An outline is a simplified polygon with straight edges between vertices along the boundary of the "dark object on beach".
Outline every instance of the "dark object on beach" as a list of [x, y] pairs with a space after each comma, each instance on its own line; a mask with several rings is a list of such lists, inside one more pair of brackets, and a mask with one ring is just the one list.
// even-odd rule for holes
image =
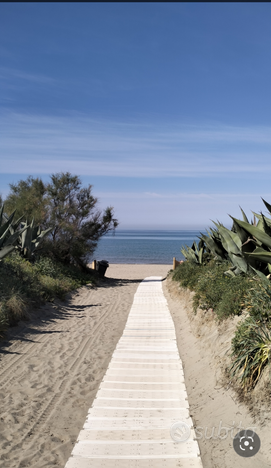
[[97, 271], [100, 278], [103, 278], [107, 269], [109, 265], [109, 263], [105, 260], [100, 260], [102, 261], [97, 261], [96, 268]]

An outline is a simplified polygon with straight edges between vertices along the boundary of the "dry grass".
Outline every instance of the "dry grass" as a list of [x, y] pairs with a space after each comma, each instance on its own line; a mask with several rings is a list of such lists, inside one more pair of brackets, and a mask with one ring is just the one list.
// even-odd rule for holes
[[8, 320], [10, 325], [16, 324], [19, 321], [23, 319], [29, 319], [30, 317], [28, 310], [28, 306], [27, 301], [23, 298], [21, 294], [17, 292], [14, 292], [5, 303], [4, 307], [8, 316]]

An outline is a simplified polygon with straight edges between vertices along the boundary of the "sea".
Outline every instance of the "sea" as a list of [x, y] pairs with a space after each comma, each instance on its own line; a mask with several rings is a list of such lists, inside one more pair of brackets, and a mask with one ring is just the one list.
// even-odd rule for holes
[[[185, 259], [181, 253], [181, 248], [186, 245], [191, 247], [194, 241], [199, 242], [200, 231], [192, 230], [123, 230], [117, 229], [115, 232], [107, 234], [100, 239], [92, 258], [100, 261], [105, 260], [112, 264], [172, 264], [174, 256], [178, 260]], [[204, 230], [200, 232], [204, 233]]]

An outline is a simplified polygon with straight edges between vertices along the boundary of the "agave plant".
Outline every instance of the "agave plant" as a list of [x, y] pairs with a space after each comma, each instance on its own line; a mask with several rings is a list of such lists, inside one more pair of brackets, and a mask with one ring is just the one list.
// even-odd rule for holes
[[205, 247], [203, 239], [202, 241], [201, 239], [197, 247], [197, 245], [195, 241], [193, 243], [192, 247], [186, 246], [181, 249], [181, 252], [187, 260], [189, 260], [194, 263], [201, 264], [203, 263], [203, 255]]
[[35, 252], [43, 238], [53, 229], [49, 228], [46, 230], [42, 231], [40, 226], [34, 226], [34, 218], [29, 226], [27, 222], [21, 224], [24, 226], [24, 230], [18, 239], [18, 243], [17, 248], [23, 257], [29, 260], [35, 260]]
[[[225, 274], [229, 276], [233, 276], [241, 274], [254, 273], [261, 277], [265, 277], [271, 275], [271, 220], [262, 214], [260, 215], [254, 214], [254, 219], [249, 223], [248, 219], [241, 207], [243, 217], [242, 221], [232, 217], [233, 225], [231, 230], [228, 229], [219, 222], [215, 223], [216, 229], [210, 229], [210, 232], [206, 231], [208, 235], [201, 234], [201, 238], [204, 242], [207, 250], [209, 250], [216, 260], [221, 260], [225, 259], [231, 262], [232, 266]], [[264, 199], [263, 201], [271, 214], [271, 206]]]
[[4, 215], [4, 205], [2, 205], [0, 212], [0, 261], [14, 250], [18, 239], [23, 233], [27, 229], [24, 227], [16, 232], [12, 227], [12, 224], [15, 213], [15, 211], [8, 217]]

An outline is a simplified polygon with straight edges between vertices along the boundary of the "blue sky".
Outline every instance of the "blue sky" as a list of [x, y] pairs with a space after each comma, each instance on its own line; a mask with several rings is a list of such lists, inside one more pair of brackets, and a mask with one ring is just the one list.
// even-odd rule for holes
[[250, 216], [250, 211], [265, 212], [261, 196], [271, 203], [271, 168], [271, 3], [265, 3], [32, 3], [0, 3], [0, 192], [5, 197], [9, 191], [9, 184], [31, 175], [41, 177], [48, 182], [51, 173], [68, 171], [81, 176], [83, 184], [93, 184], [93, 194], [98, 197], [101, 208], [112, 205], [122, 228], [204, 228], [211, 224], [210, 219], [217, 219], [229, 226], [229, 214], [240, 217], [239, 204]]

